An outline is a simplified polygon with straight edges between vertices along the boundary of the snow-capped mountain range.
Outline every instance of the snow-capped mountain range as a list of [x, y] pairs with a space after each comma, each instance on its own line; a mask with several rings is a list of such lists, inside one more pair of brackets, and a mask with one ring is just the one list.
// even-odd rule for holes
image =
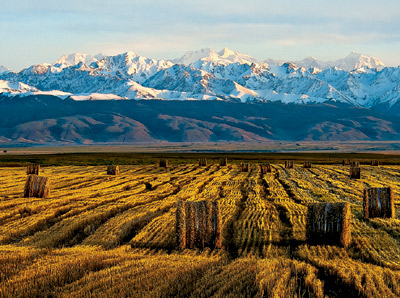
[[44, 94], [77, 100], [106, 99], [149, 99], [202, 100], [219, 99], [245, 102], [252, 101], [281, 101], [285, 103], [318, 103], [332, 100], [363, 107], [370, 107], [381, 104], [393, 105], [400, 100], [400, 67], [386, 67], [384, 63], [377, 58], [352, 52], [346, 57], [333, 62], [325, 62], [309, 57], [297, 62], [269, 60], [259, 61], [248, 55], [225, 48], [218, 52], [211, 49], [204, 49], [186, 53], [180, 58], [172, 60], [158, 60], [144, 57], [132, 52], [111, 56], [100, 54], [93, 56], [77, 53], [63, 56], [52, 64], [33, 65], [19, 72], [14, 72], [0, 65], [0, 93], [8, 96], [38, 94]]

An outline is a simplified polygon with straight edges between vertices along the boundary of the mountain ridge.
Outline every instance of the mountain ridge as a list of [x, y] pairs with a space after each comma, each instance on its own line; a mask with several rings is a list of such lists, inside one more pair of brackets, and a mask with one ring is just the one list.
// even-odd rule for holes
[[21, 88], [0, 87], [0, 94], [11, 96], [17, 95], [47, 94], [81, 100], [106, 99], [127, 99], [226, 100], [246, 102], [258, 101], [306, 104], [323, 102], [331, 100], [348, 103], [358, 106], [367, 107], [384, 104], [390, 106], [400, 101], [400, 67], [385, 67], [382, 61], [377, 58], [352, 52], [346, 57], [335, 62], [322, 62], [314, 58], [309, 57], [297, 62], [271, 63], [260, 62], [248, 55], [225, 48], [218, 52], [208, 48], [197, 51], [187, 52], [180, 58], [173, 60], [160, 60], [144, 57], [132, 52], [127, 52], [113, 56], [98, 55], [92, 56], [80, 53], [65, 55], [52, 64], [47, 63], [31, 66], [18, 72], [6, 71], [0, 73], [3, 86], [20, 84]]
[[259, 102], [247, 103], [224, 101], [192, 101], [128, 100], [78, 101], [67, 98], [63, 99], [49, 95], [34, 95], [12, 98], [0, 95], [0, 145], [58, 145], [122, 143], [193, 142], [232, 142], [267, 143], [272, 141], [311, 142], [326, 141], [330, 142], [375, 141], [391, 141], [400, 139], [400, 119], [396, 111], [392, 113], [353, 106], [345, 103], [331, 102], [309, 105], [285, 104], [278, 102], [265, 103]]

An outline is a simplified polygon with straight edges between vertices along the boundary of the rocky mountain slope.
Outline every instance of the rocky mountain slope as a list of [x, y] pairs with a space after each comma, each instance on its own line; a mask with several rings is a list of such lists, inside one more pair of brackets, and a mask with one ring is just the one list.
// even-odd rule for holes
[[[52, 64], [33, 65], [19, 72], [10, 71], [4, 67], [0, 68], [0, 93], [7, 96], [41, 94], [49, 94], [65, 98], [69, 97], [76, 100], [105, 99], [173, 99], [180, 100], [193, 99], [202, 100], [219, 99], [246, 102], [260, 101], [307, 104], [312, 103], [320, 103], [332, 100], [362, 107], [372, 107], [380, 105], [393, 106], [400, 98], [400, 67], [387, 67], [377, 58], [359, 54], [353, 52], [345, 58], [332, 62], [323, 62], [311, 57], [295, 62], [288, 62], [269, 60], [259, 61], [250, 56], [225, 48], [218, 52], [211, 49], [205, 49], [186, 53], [180, 58], [169, 61], [152, 59], [140, 56], [133, 52], [129, 52], [114, 56], [78, 54], [65, 55]], [[19, 85], [22, 88], [13, 88]]]

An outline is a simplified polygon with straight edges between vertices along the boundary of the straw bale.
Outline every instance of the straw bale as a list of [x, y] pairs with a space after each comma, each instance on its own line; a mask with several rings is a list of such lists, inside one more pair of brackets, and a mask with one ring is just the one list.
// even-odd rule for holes
[[306, 230], [307, 241], [311, 244], [316, 244], [331, 245], [329, 244], [340, 245], [346, 247], [351, 243], [351, 212], [349, 202], [339, 203], [314, 203], [309, 205], [308, 208]]
[[195, 202], [189, 201], [184, 202], [179, 200], [177, 207], [176, 220], [176, 241], [178, 249], [191, 248], [199, 248], [203, 249], [204, 247], [217, 248], [222, 248], [221, 229], [221, 223], [219, 205], [217, 202], [213, 202], [204, 200]]
[[379, 166], [379, 160], [371, 160], [371, 166]]
[[241, 172], [249, 172], [250, 167], [249, 164], [250, 163], [241, 163]]
[[285, 163], [285, 168], [288, 169], [294, 168], [293, 167], [293, 160], [286, 160]]
[[119, 175], [119, 166], [115, 165], [108, 165], [107, 168], [107, 175]]
[[383, 187], [381, 188], [374, 188], [364, 189], [363, 205], [364, 213], [364, 218], [372, 218], [376, 217], [383, 218], [395, 218], [395, 210], [393, 194], [391, 187]]
[[304, 164], [304, 168], [312, 168], [312, 164], [311, 161], [305, 161]]
[[262, 174], [271, 173], [272, 171], [271, 165], [268, 163], [264, 165], [261, 165], [261, 172]]
[[27, 175], [36, 174], [34, 175], [39, 175], [40, 169], [40, 164], [34, 163], [27, 165], [27, 172], [26, 170]]
[[24, 197], [30, 197], [45, 198], [49, 197], [50, 189], [50, 185], [48, 177], [47, 177], [40, 176], [32, 174], [34, 175], [29, 175], [26, 180], [26, 183], [24, 189]]
[[360, 179], [361, 177], [361, 168], [356, 166], [350, 166], [349, 175], [350, 175], [350, 179]]
[[199, 166], [207, 166], [207, 159], [205, 158], [201, 158], [199, 161]]
[[168, 160], [166, 159], [161, 159], [159, 162], [159, 166], [162, 167], [167, 168], [168, 166]]

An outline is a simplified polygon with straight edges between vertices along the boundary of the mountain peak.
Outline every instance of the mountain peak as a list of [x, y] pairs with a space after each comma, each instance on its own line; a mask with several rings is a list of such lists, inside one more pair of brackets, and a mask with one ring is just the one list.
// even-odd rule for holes
[[93, 62], [95, 62], [98, 60], [97, 59], [90, 55], [84, 53], [80, 53], [76, 52], [76, 53], [69, 54], [61, 56], [54, 64], [66, 64], [70, 66], [79, 64], [81, 62], [87, 65], [89, 65]]
[[184, 54], [181, 58], [174, 59], [173, 61], [174, 63], [188, 65], [193, 63], [204, 58], [210, 57], [212, 55], [217, 53], [212, 49], [210, 48], [204, 48], [199, 50], [193, 51], [189, 51], [185, 53]]
[[386, 65], [378, 58], [371, 56], [359, 53], [355, 51], [352, 51], [352, 52], [342, 59], [340, 59], [334, 62], [332, 62], [332, 65], [334, 65], [344, 70], [349, 71], [356, 69], [365, 68], [372, 68], [380, 70], [386, 67]]
[[219, 55], [224, 58], [228, 58], [230, 56], [241, 55], [241, 54], [232, 50], [227, 47], [225, 47], [220, 51], [218, 52], [218, 56]]

